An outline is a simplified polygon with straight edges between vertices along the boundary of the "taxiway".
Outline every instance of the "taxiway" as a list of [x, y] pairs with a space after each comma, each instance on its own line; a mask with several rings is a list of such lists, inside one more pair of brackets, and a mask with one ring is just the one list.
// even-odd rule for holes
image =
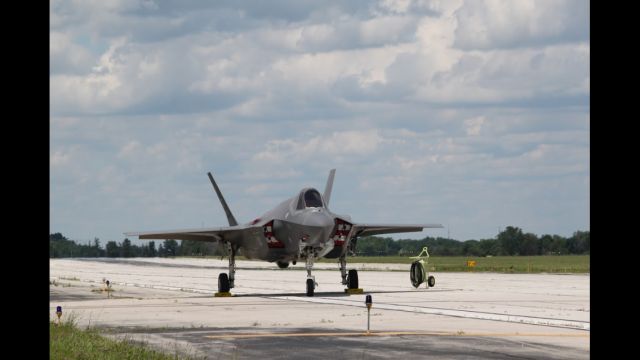
[[[218, 273], [226, 271], [227, 260], [140, 258], [101, 259], [50, 259], [50, 316], [54, 320], [56, 306], [63, 306], [63, 318], [74, 317], [79, 326], [93, 326], [108, 329], [111, 336], [136, 339], [167, 350], [212, 358], [279, 358], [387, 359], [409, 355], [438, 358], [480, 358], [499, 359], [516, 357], [566, 359], [589, 358], [590, 326], [589, 275], [465, 273], [432, 273], [436, 278], [436, 287], [414, 289], [409, 282], [408, 264], [353, 264], [348, 268], [358, 268], [363, 295], [345, 295], [337, 264], [316, 264], [314, 274], [319, 285], [313, 298], [305, 295], [306, 272], [301, 264], [283, 270], [266, 262], [237, 261], [236, 288], [232, 289], [233, 298], [214, 298]], [[365, 294], [372, 294], [371, 333], [366, 335], [367, 311], [364, 302]], [[109, 293], [101, 291], [103, 278], [110, 281], [114, 291]]]

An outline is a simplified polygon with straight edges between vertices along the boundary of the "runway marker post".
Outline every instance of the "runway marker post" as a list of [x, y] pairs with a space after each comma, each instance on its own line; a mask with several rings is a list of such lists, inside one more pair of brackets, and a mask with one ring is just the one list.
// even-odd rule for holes
[[370, 332], [370, 310], [372, 306], [372, 296], [370, 295], [366, 295], [365, 303], [368, 311], [367, 324], [367, 334], [371, 333]]

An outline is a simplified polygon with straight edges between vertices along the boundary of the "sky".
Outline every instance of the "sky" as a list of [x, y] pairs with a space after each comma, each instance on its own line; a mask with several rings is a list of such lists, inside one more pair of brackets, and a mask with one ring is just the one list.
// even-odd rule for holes
[[50, 6], [50, 230], [83, 243], [94, 239], [123, 241], [125, 231], [136, 231], [227, 226], [226, 218], [206, 174], [211, 170], [238, 222], [249, 222], [308, 185], [323, 191], [330, 168], [337, 168], [330, 206], [333, 212], [351, 215], [353, 222], [440, 223], [444, 228], [391, 236], [397, 238], [449, 237], [459, 240], [494, 238], [500, 230], [512, 225], [530, 233], [570, 236], [577, 230], [590, 230], [590, 9], [588, 1], [434, 1], [392, 0], [370, 1], [310, 1], [302, 0], [248, 1], [53, 0]]

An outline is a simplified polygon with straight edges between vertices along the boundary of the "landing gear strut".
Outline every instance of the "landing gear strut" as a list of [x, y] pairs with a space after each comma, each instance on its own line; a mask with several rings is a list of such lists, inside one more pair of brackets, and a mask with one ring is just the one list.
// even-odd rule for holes
[[346, 256], [342, 255], [339, 259], [340, 268], [342, 280], [342, 285], [347, 285], [348, 283], [347, 279], [346, 262]]
[[342, 284], [348, 286], [348, 290], [358, 289], [359, 284], [358, 279], [358, 274], [356, 269], [350, 269], [347, 274], [346, 265], [346, 256], [344, 255], [339, 258], [340, 269], [342, 280]]
[[346, 264], [346, 256], [339, 257], [340, 268], [342, 280], [342, 284], [348, 286], [348, 289], [357, 289], [359, 284], [358, 281], [358, 275], [357, 270], [353, 269], [349, 270], [347, 275]]
[[312, 252], [311, 251], [307, 253], [306, 260], [307, 279], [306, 282], [307, 289], [306, 294], [311, 297], [314, 296], [314, 291], [317, 284], [315, 281], [315, 277], [311, 275], [311, 271], [313, 266], [314, 260], [314, 256]]
[[218, 280], [218, 293], [228, 293], [231, 288], [234, 288], [235, 270], [235, 261], [236, 249], [229, 243], [227, 243], [227, 247], [229, 256], [229, 276], [225, 273], [220, 273]]

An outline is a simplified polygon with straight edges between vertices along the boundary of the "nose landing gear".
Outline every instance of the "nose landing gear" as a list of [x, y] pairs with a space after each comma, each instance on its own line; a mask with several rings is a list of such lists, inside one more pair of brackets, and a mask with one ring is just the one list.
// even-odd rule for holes
[[315, 277], [311, 273], [313, 266], [316, 253], [309, 247], [304, 249], [304, 251], [301, 257], [305, 257], [306, 261], [307, 278], [306, 283], [306, 295], [310, 297], [314, 296], [315, 287], [318, 285], [315, 280]]

